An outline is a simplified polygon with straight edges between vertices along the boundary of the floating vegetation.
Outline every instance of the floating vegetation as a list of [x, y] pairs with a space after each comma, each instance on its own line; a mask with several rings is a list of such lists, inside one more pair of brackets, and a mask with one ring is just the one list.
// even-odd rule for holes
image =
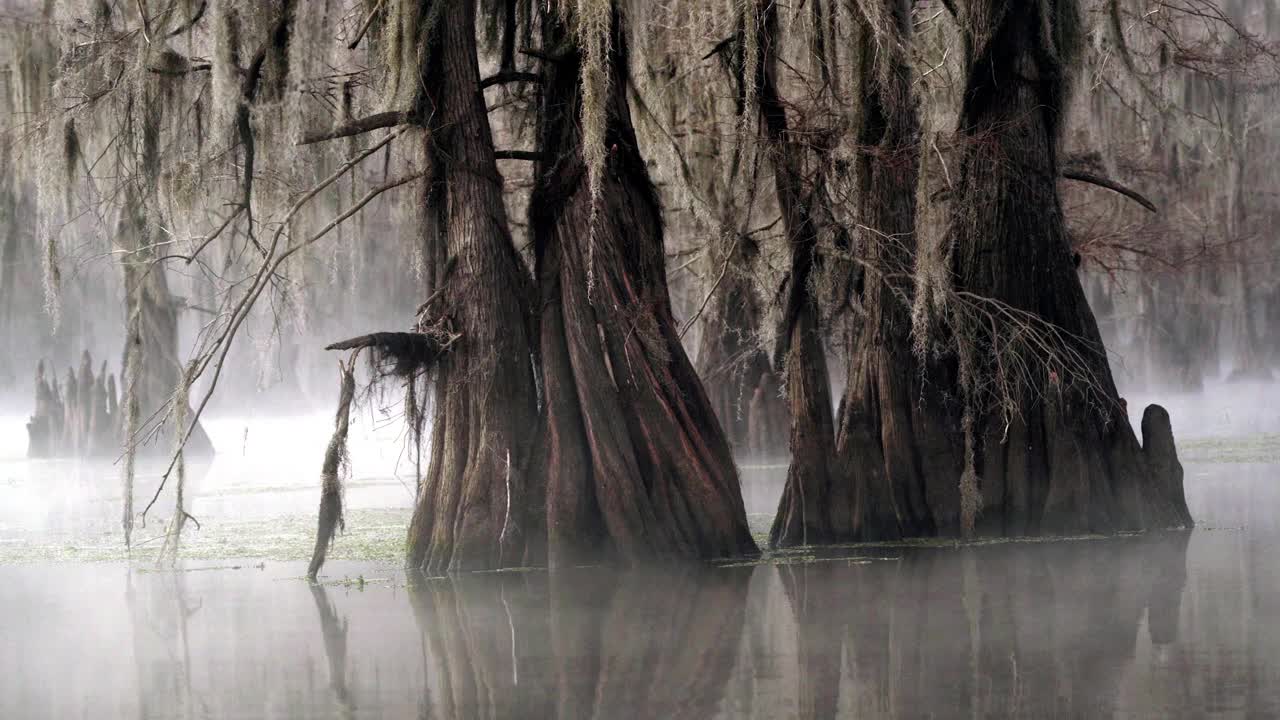
[[1197, 464], [1212, 463], [1280, 463], [1280, 433], [1266, 433], [1240, 437], [1214, 437], [1180, 441], [1178, 448], [1181, 461], [1185, 463]]
[[[307, 561], [311, 556], [315, 538], [315, 514], [299, 514], [243, 521], [223, 518], [198, 530], [184, 532], [182, 555], [183, 560], [211, 560], [242, 559], [284, 561]], [[19, 538], [0, 538], [0, 563], [69, 562], [108, 562], [131, 561], [154, 564], [165, 537], [160, 531], [153, 537], [141, 528], [136, 530], [132, 552], [124, 549], [119, 530], [92, 535]], [[391, 509], [354, 509], [347, 512], [351, 530], [338, 536], [329, 553], [329, 560], [401, 562], [404, 556], [406, 535], [411, 510], [407, 508]]]

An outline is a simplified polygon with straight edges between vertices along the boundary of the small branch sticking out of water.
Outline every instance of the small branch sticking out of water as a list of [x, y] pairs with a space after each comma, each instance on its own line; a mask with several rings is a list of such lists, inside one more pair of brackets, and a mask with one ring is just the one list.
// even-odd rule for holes
[[327, 552], [339, 528], [345, 529], [343, 501], [342, 473], [347, 464], [347, 441], [350, 417], [350, 408], [355, 392], [354, 369], [359, 352], [357, 349], [346, 363], [339, 361], [340, 389], [334, 432], [325, 452], [321, 475], [322, 487], [316, 541], [307, 576], [313, 582], [326, 559]]

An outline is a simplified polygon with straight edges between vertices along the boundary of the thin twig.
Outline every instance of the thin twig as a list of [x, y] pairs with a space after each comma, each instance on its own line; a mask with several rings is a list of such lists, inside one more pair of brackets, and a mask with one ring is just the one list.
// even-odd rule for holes
[[370, 11], [358, 30], [354, 38], [348, 45], [348, 49], [353, 50], [356, 48], [371, 26], [378, 13], [382, 8], [383, 2], [379, 0], [378, 4]]
[[721, 268], [718, 276], [704, 298], [699, 308], [690, 318], [680, 332], [679, 337], [682, 340], [706, 308], [714, 294], [725, 277], [732, 261], [733, 256], [742, 236], [735, 235], [735, 240], [726, 256]]

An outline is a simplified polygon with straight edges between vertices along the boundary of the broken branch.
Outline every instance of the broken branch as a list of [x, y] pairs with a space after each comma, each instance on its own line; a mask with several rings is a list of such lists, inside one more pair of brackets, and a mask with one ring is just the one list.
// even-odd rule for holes
[[361, 134], [382, 128], [393, 127], [407, 122], [409, 113], [402, 111], [389, 111], [358, 119], [328, 130], [306, 134], [298, 141], [297, 145], [307, 145], [350, 136]]

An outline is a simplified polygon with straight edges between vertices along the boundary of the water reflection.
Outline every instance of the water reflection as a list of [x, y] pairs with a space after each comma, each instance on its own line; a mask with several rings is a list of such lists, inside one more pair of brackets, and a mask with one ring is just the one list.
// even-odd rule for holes
[[679, 718], [1153, 717], [1275, 716], [1280, 707], [1280, 571], [1271, 552], [1280, 529], [1270, 510], [1280, 504], [1275, 466], [1201, 478], [1190, 495], [1203, 522], [1197, 531], [1100, 540], [903, 548], [864, 548], [792, 554], [773, 563], [732, 567], [487, 573], [440, 578], [405, 577], [393, 567], [335, 561], [330, 576], [364, 579], [318, 587], [302, 581], [303, 563], [188, 564], [185, 572], [154, 572], [110, 563], [0, 566], [0, 717]]
[[408, 593], [423, 640], [425, 663], [423, 717], [507, 717], [612, 718], [633, 716], [642, 709], [644, 717], [703, 718], [715, 716], [736, 660], [743, 630], [750, 571], [665, 570], [650, 569], [619, 573], [589, 567], [560, 573], [486, 574], [439, 579], [414, 579]]
[[337, 705], [341, 710], [340, 717], [347, 718], [355, 717], [355, 708], [348, 685], [347, 674], [347, 640], [349, 625], [346, 616], [340, 617], [328, 595], [327, 589], [323, 585], [313, 584], [309, 586], [319, 615], [324, 649], [329, 671], [329, 686], [332, 691]]
[[1011, 544], [903, 553], [896, 558], [855, 565], [826, 561], [778, 569], [798, 622], [797, 713], [800, 718], [828, 718], [855, 714], [882, 717], [916, 717], [930, 712], [967, 717], [1108, 717], [1117, 711], [1118, 684], [1133, 662], [1138, 633], [1145, 622], [1153, 645], [1175, 642], [1189, 537], [1186, 533], [1114, 540], [1020, 546]]
[[639, 570], [621, 573], [591, 567], [557, 574], [490, 574], [413, 582], [409, 594], [425, 649], [423, 717], [689, 718], [794, 716], [798, 718], [960, 716], [1102, 717], [1117, 713], [1120, 685], [1134, 661], [1139, 634], [1145, 631], [1149, 647], [1162, 648], [1177, 642], [1189, 533], [1099, 541], [902, 550], [849, 557], [802, 557], [791, 563], [707, 570]]
[[191, 648], [188, 631], [189, 621], [201, 610], [201, 602], [188, 599], [184, 575], [177, 573], [162, 573], [149, 577], [129, 573], [126, 578], [125, 601], [128, 611], [137, 677], [138, 717], [145, 718], [168, 714], [189, 717], [193, 716], [191, 666]]

